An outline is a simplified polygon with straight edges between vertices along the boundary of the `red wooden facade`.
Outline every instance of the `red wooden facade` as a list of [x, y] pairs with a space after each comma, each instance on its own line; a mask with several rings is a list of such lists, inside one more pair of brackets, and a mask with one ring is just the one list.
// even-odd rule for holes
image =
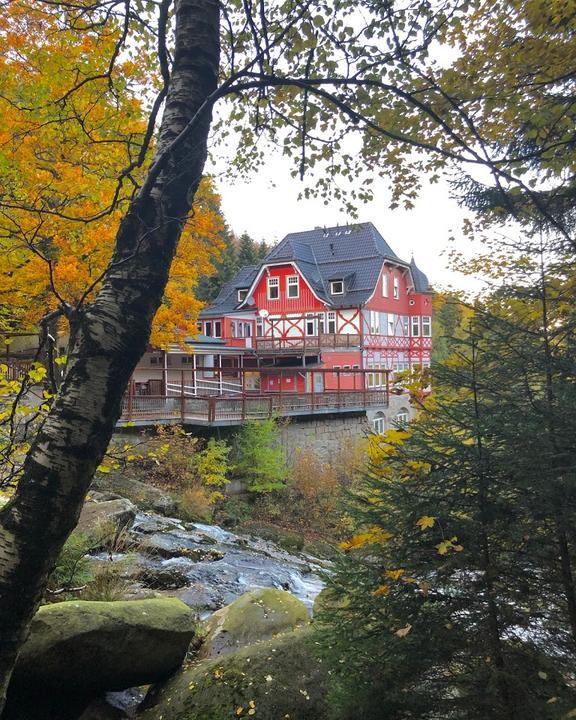
[[[431, 358], [432, 296], [430, 292], [415, 292], [409, 267], [385, 262], [371, 297], [364, 306], [334, 307], [320, 300], [298, 268], [297, 263], [263, 267], [250, 293], [252, 301], [238, 312], [217, 318], [222, 328], [221, 338], [228, 346], [248, 348], [260, 358], [271, 358], [278, 362], [281, 357], [303, 358], [317, 356], [321, 366], [326, 368], [387, 369], [391, 371], [403, 370], [415, 365], [428, 366]], [[288, 297], [288, 277], [297, 289], [298, 297]], [[249, 333], [243, 328], [242, 337], [238, 337], [240, 322], [245, 326], [251, 313], [252, 319]], [[276, 290], [278, 297], [269, 297], [271, 279]]]
[[[181, 413], [204, 396], [209, 399], [203, 414], [213, 417], [219, 402], [214, 396], [227, 397], [235, 408], [232, 414], [249, 417], [247, 406], [238, 406], [242, 399], [254, 408], [260, 408], [254, 397], [266, 398], [275, 412], [327, 411], [331, 407], [337, 412], [364, 405], [387, 404], [389, 379], [396, 372], [416, 366], [429, 366], [432, 348], [432, 294], [426, 278], [413, 263], [400, 261], [370, 223], [359, 226], [310, 231], [285, 238], [258, 267], [244, 269], [223, 288], [215, 303], [201, 314], [198, 338], [191, 342], [189, 359], [176, 359], [174, 367], [165, 356], [163, 372], [134, 385], [134, 394], [166, 399], [181, 396]], [[189, 380], [175, 372], [179, 362], [193, 368]], [[134, 410], [125, 406], [125, 416]], [[140, 368], [142, 379], [147, 374]]]

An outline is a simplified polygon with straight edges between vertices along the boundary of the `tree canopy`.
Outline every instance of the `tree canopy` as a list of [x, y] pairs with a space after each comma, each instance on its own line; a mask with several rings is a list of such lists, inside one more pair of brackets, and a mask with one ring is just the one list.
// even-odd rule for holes
[[[110, 58], [117, 46], [119, 28], [105, 33], [78, 20], [75, 27], [81, 42], [71, 42], [74, 32], [58, 14], [24, 3], [9, 3], [0, 23], [0, 33], [6, 46], [0, 60], [0, 94], [4, 100], [0, 123], [0, 276], [2, 280], [0, 299], [13, 330], [33, 330], [46, 314], [63, 303], [71, 307], [94, 298], [112, 255], [118, 222], [142, 172], [136, 167], [129, 170], [144, 147], [147, 124], [146, 99], [142, 97], [141, 86], [151, 80], [150, 57], [136, 59], [134, 50], [117, 65], [118, 76], [112, 85], [107, 74]], [[202, 276], [212, 271], [211, 261], [221, 250], [224, 225], [214, 184], [207, 177], [198, 194], [194, 217], [187, 221], [161, 307], [156, 317], [150, 342], [161, 347], [193, 332], [200, 305], [192, 291]]]

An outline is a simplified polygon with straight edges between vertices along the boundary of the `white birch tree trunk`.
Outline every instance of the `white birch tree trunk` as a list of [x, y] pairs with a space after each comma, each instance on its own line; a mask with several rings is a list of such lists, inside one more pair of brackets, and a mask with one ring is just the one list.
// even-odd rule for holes
[[[219, 59], [219, 4], [217, 0], [175, 0], [176, 32], [172, 71], [156, 156], [145, 190], [131, 204], [117, 234], [114, 257], [97, 298], [74, 317], [68, 367], [60, 392], [26, 459], [23, 475], [12, 501], [0, 511], [0, 710], [1, 714], [13, 665], [44, 591], [47, 578], [64, 543], [75, 526], [94, 472], [105, 452], [120, 413], [122, 397], [130, 377], [147, 344], [153, 318], [162, 298], [175, 250], [204, 168], [211, 113], [210, 97], [217, 86]], [[171, 143], [196, 118], [181, 142]]]

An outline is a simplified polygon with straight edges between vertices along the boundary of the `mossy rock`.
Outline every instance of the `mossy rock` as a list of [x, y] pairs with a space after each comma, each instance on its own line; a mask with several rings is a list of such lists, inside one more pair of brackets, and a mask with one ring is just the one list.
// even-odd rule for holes
[[165, 492], [132, 476], [127, 471], [106, 473], [97, 473], [92, 484], [92, 489], [98, 492], [111, 493], [130, 500], [141, 510], [151, 511], [170, 516], [176, 512], [176, 502]]
[[140, 552], [149, 556], [167, 559], [180, 557], [184, 557], [196, 562], [210, 562], [222, 560], [225, 554], [205, 543], [200, 547], [194, 545], [195, 538], [182, 538], [177, 532], [173, 533], [157, 533], [145, 536], [140, 543], [139, 548]]
[[76, 532], [94, 538], [95, 542], [106, 538], [110, 540], [125, 528], [130, 528], [136, 516], [137, 508], [131, 501], [124, 498], [99, 502], [85, 502], [76, 527]]
[[122, 689], [161, 681], [180, 667], [196, 629], [196, 615], [182, 602], [174, 597], [134, 601], [99, 602], [95, 601], [70, 601], [41, 607], [33, 619], [29, 637], [21, 649], [9, 690], [9, 707], [5, 718], [23, 720], [76, 717], [74, 713], [101, 692]]
[[326, 672], [322, 663], [314, 654], [309, 628], [301, 628], [273, 639], [244, 648], [223, 658], [201, 661], [153, 689], [144, 704], [147, 709], [137, 716], [139, 720], [222, 720], [236, 718], [253, 718], [257, 720], [328, 720], [328, 710], [325, 703], [326, 691]]
[[293, 553], [302, 552], [305, 542], [304, 536], [300, 534], [284, 528], [266, 523], [262, 523], [255, 521], [250, 521], [241, 526], [241, 531], [252, 534], [262, 539], [272, 542], [288, 552]]
[[305, 604], [288, 592], [270, 588], [253, 590], [239, 597], [235, 601], [214, 613], [204, 624], [205, 640], [200, 652], [200, 658], [215, 657], [229, 653], [260, 640], [264, 640], [308, 622], [308, 613]]

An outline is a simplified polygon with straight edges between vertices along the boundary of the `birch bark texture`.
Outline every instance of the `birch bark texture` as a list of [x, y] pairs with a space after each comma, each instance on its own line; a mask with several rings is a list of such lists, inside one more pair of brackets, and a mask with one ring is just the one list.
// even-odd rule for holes
[[26, 637], [30, 622], [41, 600], [46, 580], [64, 543], [75, 526], [94, 472], [105, 452], [120, 413], [123, 394], [135, 366], [146, 348], [153, 318], [161, 302], [175, 250], [203, 172], [207, 151], [207, 139], [211, 121], [211, 100], [218, 83], [219, 57], [219, 0], [175, 0], [174, 54], [165, 108], [160, 128], [156, 155], [143, 188], [131, 203], [118, 230], [113, 258], [96, 299], [73, 317], [68, 367], [59, 395], [34, 441], [13, 499], [0, 512], [0, 714], [4, 706], [7, 688], [19, 648]]

